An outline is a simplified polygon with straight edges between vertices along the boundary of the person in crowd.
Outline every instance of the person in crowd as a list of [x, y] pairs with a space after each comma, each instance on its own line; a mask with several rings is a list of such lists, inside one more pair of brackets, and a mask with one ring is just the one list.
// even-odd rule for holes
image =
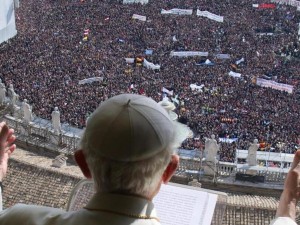
[[[177, 168], [180, 159], [174, 152], [176, 141], [176, 131], [166, 111], [153, 100], [145, 96], [130, 94], [121, 94], [104, 101], [93, 113], [89, 119], [81, 141], [81, 149], [75, 152], [75, 158], [84, 175], [94, 181], [96, 193], [85, 207], [78, 211], [68, 212], [58, 209], [47, 207], [19, 204], [0, 212], [0, 225], [9, 225], [22, 224], [39, 225], [98, 224], [123, 225], [129, 224], [146, 225], [160, 225], [159, 219], [151, 199], [159, 192], [161, 184], [168, 182]], [[2, 181], [7, 171], [7, 160], [15, 148], [13, 130], [9, 129], [6, 124], [0, 123], [0, 154], [1, 158], [0, 165], [0, 177]]]

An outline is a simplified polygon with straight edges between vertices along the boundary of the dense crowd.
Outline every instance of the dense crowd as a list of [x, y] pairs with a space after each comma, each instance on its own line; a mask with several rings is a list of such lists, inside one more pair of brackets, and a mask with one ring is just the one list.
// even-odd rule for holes
[[[197, 140], [189, 139], [184, 142], [182, 147], [187, 149], [202, 148], [206, 137], [213, 135], [227, 139], [238, 138], [233, 144], [221, 143], [220, 159], [226, 161], [234, 161], [234, 149], [248, 149], [250, 143], [256, 138], [263, 144], [262, 148], [274, 151], [284, 151], [293, 152], [299, 144], [300, 134], [300, 126], [298, 120], [300, 112], [298, 74], [300, 65], [297, 60], [280, 53], [284, 47], [298, 41], [298, 23], [300, 16], [295, 7], [280, 5], [276, 5], [276, 9], [264, 9], [252, 7], [252, 1], [245, 0], [235, 1], [231, 0], [213, 1], [181, 0], [167, 1], [161, 0], [151, 1], [146, 5], [124, 5], [116, 1], [108, 0], [70, 0], [66, 1], [58, 0], [21, 1], [21, 6], [16, 13], [16, 20], [18, 35], [7, 43], [0, 44], [0, 76], [7, 86], [12, 83], [21, 100], [26, 98], [33, 107], [34, 114], [49, 120], [54, 107], [58, 107], [61, 113], [61, 121], [80, 127], [84, 127], [87, 116], [106, 98], [120, 93], [131, 92], [147, 95], [159, 102], [162, 98], [162, 86], [174, 92], [176, 111], [181, 121], [185, 122], [193, 131]], [[194, 15], [162, 15], [160, 10], [174, 8], [205, 10], [224, 17], [223, 23]], [[295, 86], [292, 95], [286, 92], [259, 86], [254, 82], [257, 77], [267, 77], [274, 81]], [[161, 66], [160, 70], [153, 70], [133, 64], [126, 64], [124, 57], [144, 57], [149, 61]], [[209, 52], [209, 57], [171, 57], [170, 52], [179, 50]], [[92, 77], [103, 77], [103, 81], [80, 85], [78, 81]], [[200, 66], [195, 64], [208, 58], [214, 66]], [[134, 13], [148, 17], [146, 21], [135, 20], [131, 18]], [[204, 85], [201, 91], [192, 91], [189, 84]], [[219, 59], [214, 56], [219, 53], [230, 54], [230, 59]], [[241, 74], [241, 78], [229, 76], [230, 70]], [[146, 48], [153, 50], [153, 55], [145, 55]], [[273, 32], [266, 36], [264, 31]], [[243, 62], [235, 63], [244, 57]], [[278, 143], [284, 143], [279, 149]], [[83, 34], [88, 30], [88, 35]], [[87, 35], [87, 40], [82, 39]]]

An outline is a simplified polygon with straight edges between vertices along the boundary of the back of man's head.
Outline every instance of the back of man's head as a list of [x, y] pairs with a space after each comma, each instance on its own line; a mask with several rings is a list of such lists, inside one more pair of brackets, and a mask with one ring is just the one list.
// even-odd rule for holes
[[170, 161], [173, 150], [175, 133], [174, 126], [167, 113], [158, 103], [151, 99], [140, 95], [126, 94], [122, 94], [109, 99], [101, 104], [89, 118], [81, 143], [87, 163], [95, 183], [97, 191], [102, 192], [112, 192], [141, 195], [146, 197], [152, 194], [160, 183], [163, 173]]

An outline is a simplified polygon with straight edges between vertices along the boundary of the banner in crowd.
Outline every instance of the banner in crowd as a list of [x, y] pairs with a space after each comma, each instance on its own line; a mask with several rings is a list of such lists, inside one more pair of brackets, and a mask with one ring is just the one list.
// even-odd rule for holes
[[160, 65], [156, 64], [154, 64], [150, 62], [145, 59], [144, 58], [143, 65], [143, 66], [149, 69], [155, 70], [159, 70], [160, 69]]
[[241, 74], [240, 73], [236, 73], [236, 72], [231, 71], [230, 70], [229, 75], [236, 78], [241, 78]]
[[169, 14], [184, 15], [192, 15], [193, 11], [192, 9], [181, 9], [175, 8], [170, 10], [166, 10], [162, 9], [161, 12], [161, 14]]
[[271, 0], [271, 2], [282, 4], [293, 6], [298, 7], [300, 7], [300, 1], [294, 0]]
[[123, 0], [123, 4], [131, 4], [135, 3], [146, 4], [148, 3], [148, 0]]
[[221, 59], [230, 59], [230, 55], [228, 54], [216, 54], [216, 58]]
[[136, 19], [142, 21], [146, 21], [146, 16], [139, 15], [137, 14], [133, 14], [132, 19]]
[[273, 33], [257, 33], [257, 35], [264, 36], [273, 36], [275, 34]]
[[134, 58], [125, 58], [126, 63], [132, 64], [133, 62], [134, 64]]
[[12, 0], [3, 0], [1, 1], [0, 14], [0, 43], [1, 43], [15, 36], [17, 33], [15, 22], [15, 18], [14, 1]]
[[195, 56], [203, 56], [207, 57], [208, 56], [208, 52], [192, 51], [172, 51], [170, 54], [170, 56], [186, 57]]
[[230, 143], [230, 144], [234, 142], [237, 142], [238, 140], [238, 138], [219, 138], [219, 142]]
[[93, 83], [94, 82], [98, 82], [96, 81], [102, 82], [103, 81], [103, 77], [92, 77], [90, 78], [84, 79], [79, 81], [79, 85]]
[[253, 4], [253, 7], [257, 8], [266, 9], [275, 9], [276, 7], [276, 5], [271, 3], [263, 3], [261, 4]]
[[262, 87], [270, 87], [270, 88], [282, 91], [287, 91], [285, 92], [292, 93], [293, 91], [293, 86], [291, 85], [280, 83], [275, 82], [275, 81], [263, 79], [261, 78], [257, 78], [256, 80], [256, 84]]
[[208, 18], [218, 22], [224, 22], [224, 17], [222, 16], [217, 15], [212, 13], [208, 11], [200, 11], [198, 8], [196, 14], [198, 16], [208, 17], [206, 18]]

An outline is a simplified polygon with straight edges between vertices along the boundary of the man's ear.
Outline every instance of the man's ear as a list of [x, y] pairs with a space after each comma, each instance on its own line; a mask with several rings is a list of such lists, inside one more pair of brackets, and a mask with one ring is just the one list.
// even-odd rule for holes
[[91, 179], [92, 177], [90, 170], [88, 166], [84, 155], [82, 150], [76, 150], [74, 154], [75, 160], [80, 168], [82, 172], [86, 178]]
[[168, 183], [178, 167], [179, 163], [179, 156], [177, 155], [172, 155], [171, 160], [164, 172], [162, 178], [162, 180], [164, 184]]

